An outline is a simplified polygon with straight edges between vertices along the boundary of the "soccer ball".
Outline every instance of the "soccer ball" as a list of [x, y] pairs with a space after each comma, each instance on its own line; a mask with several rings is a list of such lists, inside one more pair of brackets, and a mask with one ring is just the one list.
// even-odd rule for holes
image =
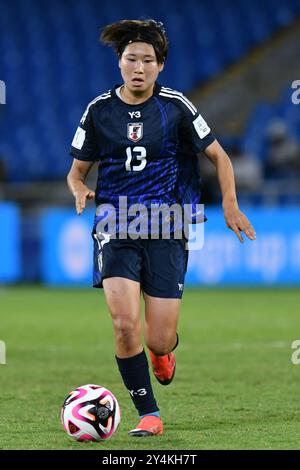
[[117, 429], [120, 422], [120, 408], [117, 400], [113, 394], [107, 389], [101, 386], [92, 384], [88, 384], [79, 387], [68, 395], [63, 404], [61, 412], [61, 420], [64, 428], [68, 435], [79, 441], [101, 441], [110, 438]]

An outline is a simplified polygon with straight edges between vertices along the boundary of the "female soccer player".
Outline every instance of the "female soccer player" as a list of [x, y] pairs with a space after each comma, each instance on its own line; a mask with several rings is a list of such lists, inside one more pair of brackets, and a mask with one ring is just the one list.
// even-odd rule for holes
[[[123, 83], [94, 99], [86, 108], [72, 143], [71, 154], [74, 158], [68, 177], [68, 185], [74, 197], [77, 213], [81, 214], [86, 205], [86, 200], [95, 198], [97, 207], [94, 229], [94, 287], [103, 287], [107, 304], [113, 321], [116, 349], [116, 360], [124, 383], [138, 412], [140, 420], [136, 428], [128, 432], [130, 436], [162, 435], [163, 425], [151, 385], [147, 359], [141, 340], [142, 325], [140, 315], [141, 291], [144, 297], [145, 309], [144, 340], [148, 348], [154, 374], [160, 384], [169, 385], [173, 379], [175, 371], [175, 359], [173, 351], [178, 343], [177, 327], [188, 254], [185, 237], [176, 240], [171, 229], [169, 240], [161, 236], [161, 220], [154, 236], [139, 237], [120, 236], [121, 228], [129, 228], [129, 222], [121, 223], [120, 199], [126, 197], [128, 211], [137, 204], [149, 210], [153, 204], [165, 204], [169, 207], [175, 203], [195, 202], [194, 196], [199, 197], [197, 185], [197, 154], [203, 152], [215, 165], [222, 194], [224, 215], [227, 226], [234, 231], [242, 243], [242, 231], [251, 240], [255, 240], [255, 232], [247, 218], [238, 208], [233, 171], [229, 157], [213, 136], [208, 125], [191, 102], [181, 93], [160, 85], [156, 81], [159, 74], [163, 69], [169, 45], [163, 26], [153, 20], [124, 20], [104, 27], [100, 40], [114, 48], [117, 54]], [[103, 216], [100, 209], [105, 205], [116, 210], [116, 233], [99, 231], [99, 225]], [[95, 161], [99, 162], [96, 193], [85, 185], [86, 176]], [[143, 236], [149, 225], [140, 219]]]

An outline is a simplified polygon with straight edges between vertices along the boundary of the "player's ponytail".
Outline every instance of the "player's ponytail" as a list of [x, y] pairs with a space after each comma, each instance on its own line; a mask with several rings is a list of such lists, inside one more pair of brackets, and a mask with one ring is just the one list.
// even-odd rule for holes
[[100, 39], [103, 43], [112, 46], [119, 57], [121, 57], [124, 50], [127, 45], [132, 42], [145, 42], [151, 44], [154, 49], [158, 63], [164, 63], [167, 56], [168, 48], [168, 41], [163, 24], [152, 19], [145, 20], [123, 20], [106, 26], [102, 31]]

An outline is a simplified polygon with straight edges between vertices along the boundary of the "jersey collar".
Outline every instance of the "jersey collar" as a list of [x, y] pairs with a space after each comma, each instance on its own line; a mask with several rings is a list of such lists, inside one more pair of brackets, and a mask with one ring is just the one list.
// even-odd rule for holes
[[[149, 99], [142, 103], [139, 104], [142, 105], [152, 98], [152, 96], [154, 96], [158, 95], [161, 90], [161, 85], [156, 82], [155, 83], [153, 93], [153, 94]], [[113, 87], [112, 91], [112, 95], [118, 99], [121, 99], [117, 96], [116, 92], [116, 88], [117, 89], [123, 85], [124, 84], [117, 84]], [[129, 106], [136, 106], [138, 105], [133, 105], [126, 103], [123, 102], [123, 103], [128, 105]]]

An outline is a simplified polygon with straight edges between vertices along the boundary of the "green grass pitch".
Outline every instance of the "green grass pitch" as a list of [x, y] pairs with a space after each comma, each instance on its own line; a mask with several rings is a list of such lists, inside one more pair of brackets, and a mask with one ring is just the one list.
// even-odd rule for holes
[[[129, 438], [126, 432], [137, 424], [137, 417], [127, 391], [123, 387], [115, 362], [112, 325], [104, 300], [103, 293], [93, 289], [48, 289], [36, 287], [19, 287], [0, 289], [0, 339], [6, 343], [6, 365], [0, 365], [0, 449], [63, 449], [120, 450], [131, 449], [158, 450], [243, 449], [299, 449], [300, 422], [299, 399], [300, 365], [293, 365], [291, 361], [293, 340], [300, 339], [300, 289], [185, 289], [179, 328], [180, 345], [177, 351], [177, 367], [175, 381], [169, 387], [162, 387], [153, 379], [154, 389], [165, 425], [165, 433], [162, 437], [142, 438]], [[60, 411], [63, 400], [72, 389], [87, 383], [96, 383], [107, 387], [117, 396], [122, 410], [122, 417], [119, 429], [110, 440], [101, 443], [78, 443], [66, 435], [60, 424]]]

